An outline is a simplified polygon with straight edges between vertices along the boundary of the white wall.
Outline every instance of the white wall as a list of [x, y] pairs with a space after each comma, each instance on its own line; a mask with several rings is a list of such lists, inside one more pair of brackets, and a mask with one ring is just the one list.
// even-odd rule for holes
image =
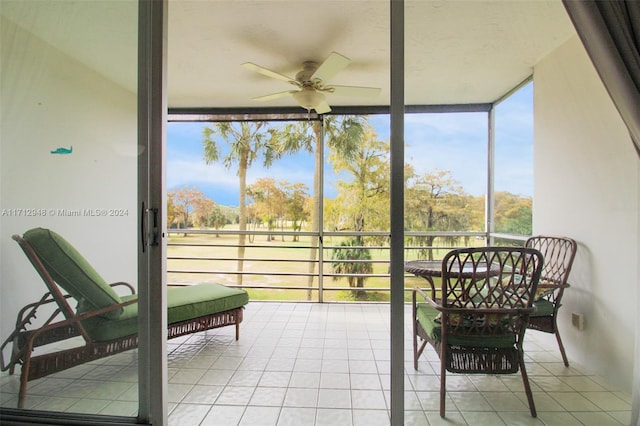
[[[19, 308], [29, 302], [37, 300], [46, 289], [11, 235], [20, 234], [33, 227], [48, 227], [63, 235], [88, 259], [107, 281], [128, 281], [135, 284], [137, 276], [137, 157], [136, 94], [122, 88], [39, 39], [32, 36], [2, 17], [1, 57], [0, 188], [0, 298], [0, 337], [3, 341], [11, 331]], [[86, 216], [83, 209], [107, 209], [107, 216]], [[57, 209], [79, 210], [82, 216], [62, 217]], [[58, 147], [73, 148], [71, 155], [56, 155], [49, 153]], [[15, 209], [35, 209], [36, 216], [29, 216]], [[111, 209], [123, 209], [124, 216], [110, 216]], [[137, 66], [134, 57], [130, 66]]]
[[[608, 96], [579, 40], [575, 36], [538, 63], [534, 73], [534, 232], [571, 236], [579, 242], [577, 257], [570, 278], [571, 288], [565, 293], [559, 324], [569, 359], [587, 366], [631, 393], [635, 335], [637, 322], [639, 237], [640, 164], [625, 126]], [[582, 332], [571, 326], [570, 316], [572, 312], [584, 315], [586, 327]], [[553, 337], [548, 335], [553, 345]]]

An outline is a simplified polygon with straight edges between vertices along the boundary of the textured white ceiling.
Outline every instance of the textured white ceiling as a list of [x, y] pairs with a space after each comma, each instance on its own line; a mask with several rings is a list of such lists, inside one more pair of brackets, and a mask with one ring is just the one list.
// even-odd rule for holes
[[[381, 87], [383, 91], [378, 98], [362, 99], [328, 95], [330, 105], [386, 105], [389, 101], [389, 2], [385, 0], [328, 1], [324, 0], [279, 0], [269, 1], [247, 0], [170, 0], [168, 22], [168, 99], [170, 107], [233, 107], [294, 106], [294, 99], [286, 98], [262, 103], [251, 101], [253, 97], [290, 89], [287, 83], [269, 78], [242, 68], [239, 64], [249, 61], [293, 77], [305, 60], [321, 62], [334, 50], [352, 59], [351, 64], [331, 80], [333, 84]], [[405, 11], [405, 75], [407, 104], [455, 104], [492, 102], [530, 75], [535, 63], [575, 33], [560, 0], [407, 0]], [[32, 2], [3, 0], [0, 4], [2, 14], [92, 68], [126, 87], [135, 90], [136, 26], [136, 1], [76, 1]]]

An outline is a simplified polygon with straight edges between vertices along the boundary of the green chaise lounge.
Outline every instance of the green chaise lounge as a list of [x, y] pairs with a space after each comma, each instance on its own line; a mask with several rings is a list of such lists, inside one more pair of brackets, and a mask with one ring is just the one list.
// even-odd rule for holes
[[[75, 248], [54, 231], [42, 228], [28, 230], [22, 237], [13, 235], [49, 289], [38, 302], [29, 304], [19, 311], [15, 329], [0, 348], [1, 352], [2, 371], [9, 370], [12, 375], [16, 365], [22, 365], [18, 401], [18, 407], [23, 409], [28, 381], [137, 347], [138, 308], [136, 290], [127, 283], [108, 284]], [[243, 310], [249, 299], [246, 291], [217, 284], [204, 283], [196, 285], [167, 289], [168, 323], [168, 339], [215, 328], [235, 325], [235, 339], [239, 339], [239, 325], [243, 318]], [[73, 338], [81, 337], [77, 347], [36, 354], [34, 350], [41, 346]], [[32, 325], [36, 314], [51, 315], [38, 327]], [[5, 350], [11, 343], [11, 355], [5, 364]], [[113, 288], [125, 288], [128, 295], [120, 296]], [[75, 310], [70, 306], [73, 301], [77, 302]]]

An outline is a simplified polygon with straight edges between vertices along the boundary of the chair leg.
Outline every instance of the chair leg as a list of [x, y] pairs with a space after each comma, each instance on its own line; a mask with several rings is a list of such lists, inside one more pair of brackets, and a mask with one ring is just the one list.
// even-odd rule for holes
[[524, 360], [524, 356], [522, 351], [520, 351], [519, 356], [520, 369], [527, 398], [530, 410], [531, 416], [533, 417], [537, 417], [537, 414], [529, 381], [525, 366]]
[[554, 323], [554, 328], [555, 332], [554, 332], [561, 354], [565, 367], [569, 367], [569, 364], [565, 351], [557, 326], [556, 327]]
[[[418, 356], [417, 351], [418, 353], [418, 348], [417, 337], [414, 329], [413, 342], [413, 348], [414, 366], [414, 370], [417, 370], [418, 368]], [[415, 329], [415, 325], [414, 323], [414, 327]]]
[[440, 359], [441, 366], [440, 381], [440, 415], [443, 419], [445, 416], [446, 391], [446, 370], [444, 348], [443, 344], [442, 353]]
[[418, 368], [418, 360], [428, 342], [425, 339], [422, 343], [418, 349], [418, 345], [417, 347], [418, 336], [414, 336], [414, 369], [417, 370]]
[[417, 319], [414, 318], [413, 323], [413, 346], [414, 368], [416, 370], [418, 370], [418, 360], [424, 349], [427, 343], [424, 339], [418, 348], [419, 333], [418, 335], [418, 327], [419, 327]]
[[30, 367], [30, 353], [25, 358], [21, 369], [20, 380], [20, 385], [19, 389], [18, 398], [17, 408], [23, 409], [25, 404], [27, 387], [28, 383], [28, 379]]
[[233, 314], [235, 323], [235, 340], [238, 341], [240, 336], [240, 324], [242, 317], [243, 313], [242, 311], [243, 307], [236, 309], [235, 313]]
[[418, 344], [417, 327], [417, 323], [415, 311], [415, 306], [413, 309], [413, 347], [414, 365], [414, 369], [417, 370], [418, 368]]
[[414, 369], [418, 371], [418, 360], [424, 349], [428, 341], [424, 340], [423, 341], [419, 348], [418, 346], [419, 335], [418, 331], [419, 323], [417, 319], [417, 306], [416, 295], [415, 290], [412, 295], [412, 305], [413, 339], [413, 347], [414, 365]]

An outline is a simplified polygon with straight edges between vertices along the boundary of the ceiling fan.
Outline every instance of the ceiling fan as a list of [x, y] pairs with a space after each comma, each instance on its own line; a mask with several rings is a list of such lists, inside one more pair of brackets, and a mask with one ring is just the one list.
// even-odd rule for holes
[[298, 72], [294, 79], [250, 62], [242, 63], [243, 67], [269, 77], [284, 81], [294, 86], [295, 89], [252, 98], [257, 101], [265, 101], [292, 96], [299, 105], [309, 111], [313, 109], [319, 114], [329, 113], [331, 109], [326, 100], [326, 94], [331, 94], [347, 96], [366, 97], [376, 96], [381, 92], [381, 88], [349, 86], [328, 85], [326, 82], [349, 65], [350, 59], [336, 52], [332, 52], [321, 65], [311, 61], [304, 62], [302, 70]]

